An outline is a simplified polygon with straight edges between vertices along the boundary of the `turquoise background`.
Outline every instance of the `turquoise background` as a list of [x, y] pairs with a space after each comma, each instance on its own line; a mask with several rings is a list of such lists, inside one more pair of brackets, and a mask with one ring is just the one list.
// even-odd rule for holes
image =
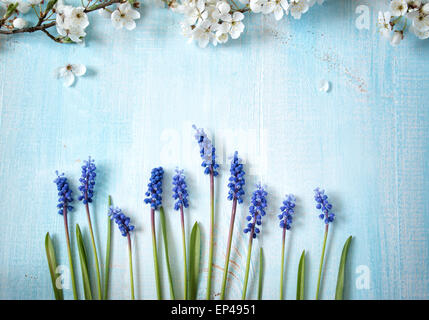
[[[266, 262], [263, 299], [278, 299], [279, 292], [281, 230], [276, 217], [285, 193], [294, 193], [298, 200], [293, 228], [287, 237], [286, 299], [295, 299], [297, 266], [301, 250], [306, 249], [306, 298], [313, 299], [324, 228], [315, 209], [312, 190], [318, 186], [325, 188], [334, 206], [337, 219], [330, 230], [321, 294], [322, 299], [333, 299], [342, 245], [348, 236], [353, 235], [347, 271], [346, 299], [429, 299], [429, 196], [429, 63], [429, 41], [421, 41], [410, 35], [395, 49], [380, 37], [375, 26], [378, 11], [386, 2], [329, 0], [322, 6], [315, 6], [298, 21], [288, 17], [278, 22], [271, 16], [254, 15], [245, 19], [246, 30], [239, 39], [220, 46], [201, 49], [180, 36], [180, 15], [145, 3], [140, 10], [142, 16], [134, 31], [118, 30], [96, 13], [91, 15], [86, 46], [56, 44], [41, 33], [0, 39], [0, 299], [53, 299], [44, 248], [44, 237], [48, 230], [54, 239], [60, 264], [68, 265], [62, 217], [56, 213], [55, 169], [67, 173], [76, 194], [82, 161], [89, 155], [96, 159], [98, 173], [95, 202], [91, 209], [101, 260], [105, 257], [107, 194], [131, 217], [137, 227], [133, 238], [136, 294], [138, 299], [155, 299], [155, 292], [148, 208], [143, 201], [151, 168], [161, 165], [165, 167], [164, 195], [176, 295], [182, 297], [182, 253], [180, 243], [179, 215], [172, 210], [170, 179], [176, 165], [185, 169], [189, 183], [191, 208], [185, 212], [188, 235], [194, 220], [201, 223], [204, 247], [199, 297], [204, 297], [206, 278], [207, 236], [209, 216], [208, 177], [203, 175], [191, 125], [203, 126], [215, 142], [222, 167], [220, 177], [216, 179], [216, 237], [213, 294], [219, 293], [231, 204], [227, 199], [228, 157], [237, 149], [245, 161], [248, 174], [245, 203], [238, 210], [234, 240], [228, 298], [241, 298], [247, 239], [242, 232], [253, 184], [262, 180], [269, 193], [269, 211], [254, 247], [249, 292], [251, 298], [256, 295], [255, 278], [259, 246], [263, 247]], [[125, 239], [114, 228], [110, 298], [129, 299], [128, 263]], [[89, 70], [71, 89], [52, 77], [54, 69], [68, 63], [84, 63]], [[69, 216], [79, 289], [82, 293], [74, 229], [79, 222], [87, 241], [89, 234], [83, 205], [75, 203], [76, 210]], [[370, 29], [358, 30], [356, 8], [361, 3], [370, 8]], [[327, 93], [318, 92], [318, 82], [323, 79], [330, 80], [332, 89]], [[164, 296], [168, 297], [165, 266], [162, 262]], [[370, 286], [362, 289], [362, 269]], [[66, 289], [65, 298], [72, 298], [71, 289]]]

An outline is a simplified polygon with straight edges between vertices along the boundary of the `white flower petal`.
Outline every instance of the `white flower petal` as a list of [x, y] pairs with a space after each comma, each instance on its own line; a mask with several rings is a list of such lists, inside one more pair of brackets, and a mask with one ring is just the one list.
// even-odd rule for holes
[[63, 77], [63, 85], [66, 87], [70, 87], [74, 82], [75, 78], [74, 74], [70, 71], [67, 71], [65, 75]]
[[283, 9], [282, 7], [278, 5], [274, 11], [274, 15], [276, 20], [281, 20], [284, 14]]
[[136, 24], [134, 20], [130, 19], [126, 19], [124, 23], [124, 27], [128, 30], [132, 30], [136, 28]]
[[129, 18], [135, 19], [139, 19], [140, 18], [140, 14], [137, 10], [130, 9], [130, 10], [126, 12], [128, 13], [126, 13]]
[[72, 69], [72, 72], [77, 76], [81, 76], [85, 74], [86, 72], [86, 66], [82, 64], [73, 64], [71, 65]]

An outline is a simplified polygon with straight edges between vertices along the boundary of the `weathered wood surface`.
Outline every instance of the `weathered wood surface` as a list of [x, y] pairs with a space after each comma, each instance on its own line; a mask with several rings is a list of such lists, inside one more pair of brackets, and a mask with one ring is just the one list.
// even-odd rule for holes
[[[107, 194], [130, 215], [137, 228], [134, 238], [136, 294], [139, 299], [154, 299], [155, 293], [148, 208], [143, 202], [151, 167], [162, 165], [166, 170], [164, 194], [177, 296], [182, 294], [182, 253], [180, 243], [179, 214], [173, 212], [170, 183], [173, 170], [177, 165], [185, 169], [189, 183], [191, 208], [185, 214], [188, 235], [194, 220], [200, 220], [204, 245], [203, 266], [205, 271], [207, 235], [209, 217], [208, 178], [203, 175], [198, 152], [190, 127], [193, 123], [206, 128], [216, 143], [222, 168], [216, 183], [216, 238], [213, 294], [219, 293], [231, 204], [227, 200], [228, 157], [237, 149], [247, 164], [248, 180], [246, 202], [238, 208], [228, 298], [240, 298], [247, 242], [242, 231], [253, 184], [261, 179], [269, 193], [269, 211], [254, 249], [249, 292], [251, 297], [256, 297], [255, 271], [259, 244], [263, 246], [265, 254], [264, 298], [278, 299], [281, 234], [276, 217], [284, 194], [295, 193], [298, 201], [293, 229], [287, 236], [286, 299], [294, 299], [299, 255], [304, 248], [307, 252], [307, 298], [313, 298], [323, 235], [323, 224], [317, 217], [312, 190], [318, 186], [325, 188], [332, 201], [337, 217], [330, 234], [321, 297], [332, 300], [342, 245], [348, 236], [353, 234], [345, 297], [355, 299], [429, 298], [429, 161], [429, 59], [429, 42], [408, 37], [400, 47], [394, 48], [380, 38], [374, 25], [380, 3], [369, 2], [371, 30], [357, 30], [355, 8], [366, 1], [329, 1], [323, 6], [314, 8], [299, 21], [288, 18], [276, 23], [273, 17], [256, 16], [246, 20], [246, 31], [239, 40], [214, 48], [200, 49], [179, 35], [179, 16], [165, 10], [142, 5], [142, 18], [133, 32], [115, 31], [108, 20], [92, 14], [86, 47], [56, 44], [42, 34], [22, 35], [8, 39], [0, 38], [0, 293], [2, 299], [53, 298], [43, 243], [45, 232], [50, 231], [59, 250], [59, 262], [67, 264], [62, 218], [56, 212], [55, 170], [64, 171], [72, 180], [75, 191], [82, 161], [89, 155], [97, 159], [98, 173], [93, 216], [100, 255], [104, 260]], [[126, 242], [114, 228], [110, 297], [121, 299], [129, 298]], [[84, 63], [89, 72], [68, 89], [52, 77], [53, 69], [67, 63]], [[70, 226], [79, 223], [87, 241], [89, 237], [83, 206], [75, 203], [76, 210], [70, 216]], [[370, 288], [365, 289], [355, 286], [360, 274], [355, 270], [370, 270]], [[333, 87], [328, 94], [317, 91], [318, 81], [328, 79]], [[81, 287], [74, 232], [72, 233], [79, 283]], [[163, 264], [164, 294], [168, 298], [166, 272]], [[205, 273], [201, 280], [200, 298], [204, 296]], [[65, 291], [66, 298], [72, 298], [71, 290]]]

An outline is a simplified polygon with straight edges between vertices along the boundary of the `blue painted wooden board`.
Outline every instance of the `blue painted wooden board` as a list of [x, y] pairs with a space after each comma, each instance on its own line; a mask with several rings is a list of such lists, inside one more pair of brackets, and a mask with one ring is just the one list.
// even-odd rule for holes
[[[92, 14], [86, 46], [56, 44], [41, 34], [21, 35], [0, 42], [0, 299], [53, 299], [43, 244], [45, 232], [50, 232], [58, 249], [60, 263], [67, 265], [62, 218], [56, 212], [55, 170], [63, 171], [71, 178], [75, 191], [82, 162], [89, 154], [96, 159], [98, 170], [96, 199], [92, 211], [100, 257], [104, 260], [107, 200], [108, 193], [129, 214], [137, 227], [133, 240], [136, 288], [138, 299], [154, 299], [155, 294], [148, 209], [143, 202], [151, 167], [162, 165], [166, 170], [164, 202], [167, 217], [177, 296], [182, 297], [182, 278], [179, 215], [172, 210], [170, 180], [176, 164], [185, 169], [189, 180], [191, 208], [185, 213], [188, 234], [195, 219], [201, 223], [203, 242], [203, 272], [199, 297], [204, 297], [209, 213], [208, 178], [203, 175], [197, 147], [192, 135], [192, 123], [205, 128], [214, 139], [222, 168], [216, 183], [216, 238], [213, 294], [219, 293], [231, 204], [227, 200], [228, 157], [237, 149], [245, 160], [248, 174], [247, 195], [258, 180], [266, 184], [269, 195], [269, 212], [254, 248], [249, 293], [256, 298], [255, 275], [258, 247], [264, 246], [266, 266], [263, 298], [277, 299], [279, 295], [280, 249], [281, 232], [276, 216], [285, 193], [295, 193], [298, 199], [297, 212], [292, 231], [287, 236], [286, 299], [295, 299], [298, 259], [303, 248], [307, 253], [307, 298], [314, 298], [324, 224], [317, 218], [312, 191], [317, 186], [326, 188], [338, 217], [330, 232], [321, 295], [324, 299], [333, 299], [342, 245], [349, 235], [354, 235], [347, 272], [346, 299], [429, 299], [429, 218], [429, 104], [429, 42], [408, 37], [400, 47], [393, 48], [379, 37], [374, 26], [378, 9], [383, 3], [370, 4], [371, 30], [358, 30], [355, 26], [355, 7], [367, 1], [328, 1], [324, 6], [312, 8], [299, 22], [289, 18], [278, 22], [271, 17], [257, 15], [246, 19], [246, 31], [238, 41], [203, 50], [188, 44], [179, 33], [179, 15], [143, 4], [142, 18], [133, 32], [115, 31], [108, 20]], [[240, 298], [247, 241], [242, 233], [249, 197], [238, 210], [228, 298]], [[111, 298], [124, 299], [129, 298], [126, 242], [115, 229], [112, 252]], [[54, 69], [67, 63], [84, 63], [89, 72], [67, 90], [52, 75]], [[76, 209], [70, 216], [70, 226], [79, 223], [88, 241], [89, 235], [83, 206], [76, 203]], [[328, 79], [333, 86], [329, 94], [317, 91], [318, 81]], [[370, 271], [369, 288], [360, 286], [362, 271]], [[165, 265], [161, 265], [164, 293], [168, 298]], [[74, 231], [72, 232], [73, 249], [77, 260]], [[73, 293], [68, 288], [64, 297], [71, 298]]]

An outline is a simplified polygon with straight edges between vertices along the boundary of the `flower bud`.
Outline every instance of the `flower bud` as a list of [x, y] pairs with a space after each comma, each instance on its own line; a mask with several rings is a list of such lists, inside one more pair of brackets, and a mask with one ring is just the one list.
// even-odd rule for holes
[[17, 29], [21, 29], [25, 27], [27, 25], [27, 21], [22, 18], [17, 18], [13, 20], [13, 27]]
[[393, 46], [397, 46], [403, 38], [404, 36], [403, 37], [403, 32], [401, 31], [395, 31], [391, 40], [391, 45]]

